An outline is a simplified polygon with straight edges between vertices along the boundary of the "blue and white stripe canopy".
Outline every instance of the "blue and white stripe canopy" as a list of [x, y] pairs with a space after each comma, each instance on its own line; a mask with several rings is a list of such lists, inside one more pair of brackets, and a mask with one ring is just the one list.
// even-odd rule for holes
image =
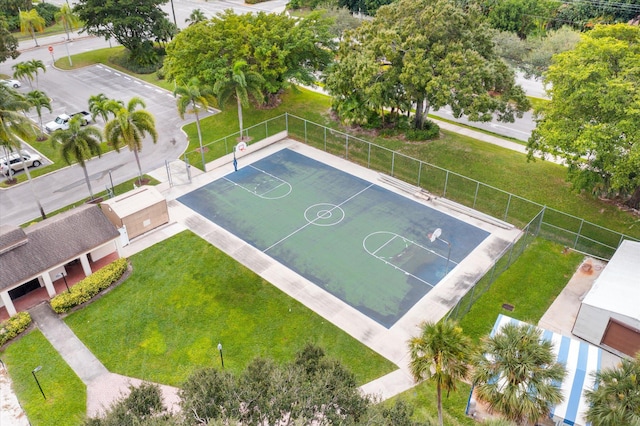
[[[594, 380], [593, 373], [599, 371], [601, 366], [602, 350], [589, 344], [548, 330], [540, 329], [542, 333], [542, 338], [553, 342], [553, 349], [557, 356], [557, 361], [565, 366], [567, 374], [561, 386], [564, 401], [551, 409], [550, 417], [558, 424], [577, 425], [588, 425], [584, 417], [588, 407], [584, 394], [585, 390], [593, 388]], [[507, 316], [500, 314], [495, 323], [491, 333], [493, 337], [506, 324], [510, 323], [518, 325], [525, 323]]]

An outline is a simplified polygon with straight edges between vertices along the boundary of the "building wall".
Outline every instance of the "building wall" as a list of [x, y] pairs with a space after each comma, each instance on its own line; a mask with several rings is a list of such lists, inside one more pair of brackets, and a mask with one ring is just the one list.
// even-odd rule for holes
[[118, 216], [114, 210], [106, 203], [102, 203], [100, 206], [103, 213], [116, 228], [121, 228], [123, 225], [122, 219]]
[[640, 321], [631, 318], [617, 313], [606, 310], [582, 303], [572, 331], [573, 334], [595, 345], [600, 346], [610, 318], [612, 318], [628, 326], [636, 329], [640, 329]]
[[169, 217], [167, 205], [165, 199], [155, 204], [146, 207], [122, 219], [122, 222], [126, 227], [129, 239], [132, 239], [150, 230], [169, 222]]

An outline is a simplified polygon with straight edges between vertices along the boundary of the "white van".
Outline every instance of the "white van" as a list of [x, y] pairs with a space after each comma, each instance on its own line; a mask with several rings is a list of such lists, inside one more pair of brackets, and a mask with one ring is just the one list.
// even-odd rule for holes
[[39, 155], [31, 153], [25, 150], [21, 150], [20, 153], [12, 153], [5, 157], [0, 158], [0, 173], [5, 176], [9, 176], [16, 172], [23, 169], [23, 159], [25, 167], [38, 167], [41, 163], [41, 158]]

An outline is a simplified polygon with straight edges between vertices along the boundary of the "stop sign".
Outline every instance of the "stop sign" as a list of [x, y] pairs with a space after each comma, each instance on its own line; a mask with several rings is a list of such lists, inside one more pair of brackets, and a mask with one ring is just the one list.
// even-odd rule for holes
[[53, 46], [49, 46], [48, 48], [49, 52], [51, 52], [52, 54], [53, 50]]

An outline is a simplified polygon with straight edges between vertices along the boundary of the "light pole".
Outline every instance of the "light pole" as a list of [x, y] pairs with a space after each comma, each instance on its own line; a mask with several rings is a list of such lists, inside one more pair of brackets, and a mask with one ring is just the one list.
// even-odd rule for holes
[[432, 242], [436, 242], [434, 241], [438, 240], [447, 244], [448, 246], [448, 250], [447, 261], [445, 271], [445, 276], [448, 272], [450, 259], [451, 251], [451, 244], [450, 242], [440, 238], [441, 233], [442, 235], [442, 231], [439, 227], [432, 233], [428, 234], [429, 240]]
[[218, 351], [219, 350], [221, 362], [222, 367], [224, 370], [224, 364], [222, 348], [222, 344], [219, 342], [217, 346]]
[[46, 397], [40, 384], [35, 373], [41, 370], [43, 366], [39, 366], [32, 370], [32, 374], [43, 397], [46, 401]]
[[61, 273], [57, 275], [58, 279], [61, 277], [63, 278], [65, 285], [67, 289], [67, 292], [71, 292], [70, 291], [66, 278], [66, 276], [65, 272], [61, 272]]

